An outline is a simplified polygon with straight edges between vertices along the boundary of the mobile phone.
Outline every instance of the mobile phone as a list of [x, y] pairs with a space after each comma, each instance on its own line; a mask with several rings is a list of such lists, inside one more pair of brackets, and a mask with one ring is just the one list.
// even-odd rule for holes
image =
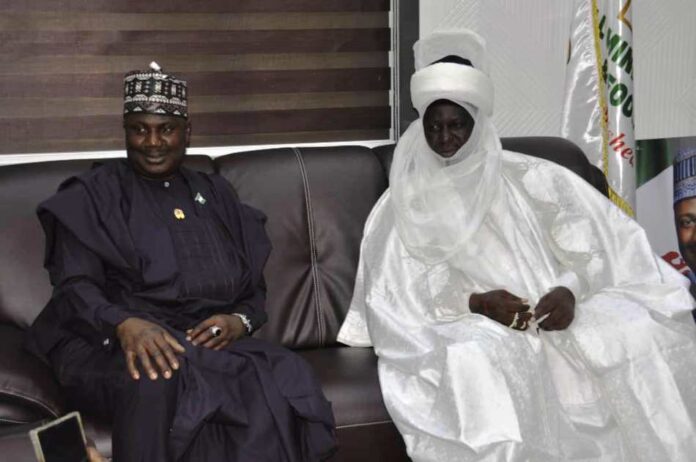
[[86, 440], [80, 416], [78, 412], [73, 412], [34, 429], [29, 432], [38, 462], [88, 462], [88, 457], [86, 446]]

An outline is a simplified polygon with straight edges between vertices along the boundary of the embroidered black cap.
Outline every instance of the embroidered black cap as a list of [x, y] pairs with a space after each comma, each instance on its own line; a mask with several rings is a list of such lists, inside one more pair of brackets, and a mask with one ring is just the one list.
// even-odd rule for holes
[[150, 71], [132, 71], [126, 74], [124, 80], [124, 115], [135, 113], [147, 113], [176, 116], [188, 118], [187, 99], [187, 82], [176, 78], [163, 72], [159, 65], [153, 61], [150, 65]]

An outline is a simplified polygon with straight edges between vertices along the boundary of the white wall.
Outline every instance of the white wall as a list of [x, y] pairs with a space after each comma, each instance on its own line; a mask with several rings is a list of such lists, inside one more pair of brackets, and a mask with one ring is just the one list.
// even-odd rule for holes
[[692, 136], [696, 135], [696, 0], [633, 0], [634, 46], [634, 89], [636, 97], [635, 117], [636, 139], [650, 139]]
[[[566, 51], [572, 11], [572, 0], [420, 0], [421, 37], [436, 29], [466, 27], [475, 30], [487, 40], [492, 64], [491, 69], [496, 89], [496, 99], [494, 120], [502, 136], [536, 135], [559, 135], [563, 99]], [[633, 0], [635, 118], [637, 139], [647, 139], [696, 135], [696, 0]]]
[[563, 102], [567, 40], [570, 27], [570, 0], [420, 0], [420, 33], [421, 37], [436, 29], [469, 28], [482, 35], [487, 42], [490, 59], [490, 68], [495, 87], [494, 122], [501, 136], [546, 135], [558, 135]]

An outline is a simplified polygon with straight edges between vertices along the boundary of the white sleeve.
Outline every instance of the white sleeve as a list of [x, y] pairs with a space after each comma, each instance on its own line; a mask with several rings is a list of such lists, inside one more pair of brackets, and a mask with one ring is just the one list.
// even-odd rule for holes
[[361, 256], [356, 277], [354, 290], [352, 299], [348, 313], [339, 331], [337, 339], [340, 342], [350, 346], [359, 347], [370, 347], [372, 344], [368, 330], [366, 320], [366, 296], [364, 276], [364, 264]]

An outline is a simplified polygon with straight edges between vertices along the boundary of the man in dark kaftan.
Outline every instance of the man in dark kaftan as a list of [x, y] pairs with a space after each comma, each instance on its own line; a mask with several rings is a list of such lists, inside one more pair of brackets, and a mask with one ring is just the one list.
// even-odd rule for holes
[[329, 456], [335, 448], [332, 410], [307, 363], [288, 350], [250, 337], [266, 320], [263, 268], [270, 250], [262, 213], [240, 203], [230, 185], [222, 177], [194, 172], [181, 166], [190, 137], [185, 82], [164, 73], [155, 65], [151, 71], [129, 73], [125, 80], [124, 124], [128, 159], [109, 161], [63, 183], [57, 193], [39, 206], [38, 213], [46, 234], [46, 264], [54, 289], [51, 300], [30, 329], [28, 348], [51, 363], [72, 404], [77, 410], [104, 415], [113, 421], [113, 453], [115, 462], [214, 461], [319, 461]]

